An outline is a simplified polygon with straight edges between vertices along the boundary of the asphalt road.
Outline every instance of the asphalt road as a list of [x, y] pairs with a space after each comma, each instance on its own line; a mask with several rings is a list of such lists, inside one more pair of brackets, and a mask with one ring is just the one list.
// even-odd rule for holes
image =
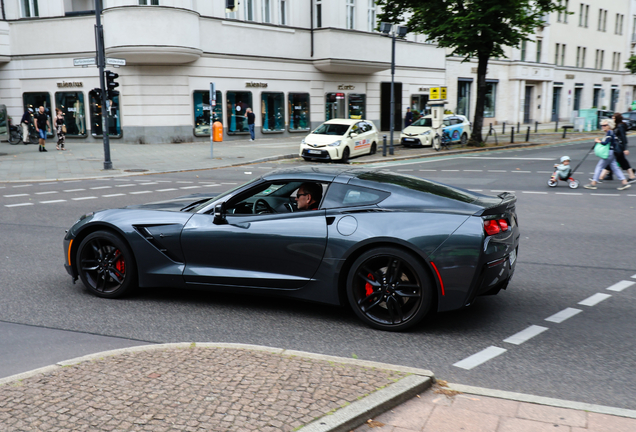
[[[302, 164], [297, 160], [195, 172], [67, 183], [0, 184], [0, 265], [2, 301], [0, 305], [0, 377], [9, 375], [87, 353], [143, 343], [174, 342], [232, 342], [258, 344], [432, 369], [438, 378], [458, 383], [625, 408], [636, 409], [636, 367], [633, 360], [636, 300], [636, 285], [617, 292], [606, 289], [621, 281], [636, 281], [636, 263], [633, 257], [635, 225], [636, 187], [620, 192], [616, 181], [603, 183], [597, 191], [571, 190], [564, 183], [553, 189], [546, 187], [553, 163], [567, 153], [577, 165], [592, 144], [572, 144], [381, 164], [382, 168], [428, 178], [490, 194], [505, 190], [515, 192], [522, 237], [515, 277], [506, 291], [494, 297], [482, 297], [469, 309], [439, 315], [407, 333], [388, 333], [368, 329], [349, 310], [288, 300], [226, 295], [207, 292], [167, 290], [143, 290], [121, 300], [104, 300], [88, 294], [79, 283], [74, 285], [63, 268], [62, 238], [65, 230], [82, 214], [92, 210], [160, 200], [191, 193], [227, 190], [273, 168]], [[507, 351], [468, 370], [453, 365], [491, 347]], [[585, 185], [596, 161], [592, 154], [575, 175]], [[541, 333], [518, 344], [507, 339], [529, 327]], [[582, 311], [559, 323], [545, 320], [568, 307]], [[578, 304], [599, 293], [609, 295], [597, 303]]]

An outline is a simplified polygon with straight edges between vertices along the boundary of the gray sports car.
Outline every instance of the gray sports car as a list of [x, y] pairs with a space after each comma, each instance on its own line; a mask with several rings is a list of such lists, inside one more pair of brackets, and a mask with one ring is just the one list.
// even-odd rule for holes
[[81, 217], [67, 233], [64, 240], [65, 268], [75, 281], [79, 278], [90, 291], [101, 297], [118, 298], [137, 286], [148, 287], [202, 288], [241, 293], [266, 293], [337, 305], [349, 305], [366, 324], [378, 329], [400, 331], [415, 325], [431, 312], [455, 310], [471, 305], [477, 296], [495, 294], [507, 286], [514, 272], [519, 240], [519, 231], [515, 209], [516, 197], [511, 193], [489, 196], [419, 178], [376, 170], [303, 167], [273, 172], [218, 196], [201, 196], [90, 213]]

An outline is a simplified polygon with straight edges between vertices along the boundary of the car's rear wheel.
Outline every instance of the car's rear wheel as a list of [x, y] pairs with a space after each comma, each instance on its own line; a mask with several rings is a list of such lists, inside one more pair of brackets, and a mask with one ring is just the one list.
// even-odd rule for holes
[[370, 250], [362, 254], [353, 264], [347, 278], [347, 294], [350, 305], [358, 317], [368, 325], [377, 329], [392, 331], [401, 331], [411, 327], [421, 321], [426, 315], [431, 307], [432, 291], [432, 284], [429, 277], [416, 258], [410, 253], [392, 247], [383, 247]]
[[120, 297], [137, 285], [137, 270], [132, 252], [122, 239], [109, 231], [97, 231], [88, 235], [80, 244], [77, 254], [77, 263], [79, 276], [85, 286], [95, 295], [106, 298], [115, 298]]
[[460, 142], [462, 146], [465, 146], [467, 144], [468, 138], [466, 133], [464, 133], [461, 135]]
[[343, 151], [342, 157], [341, 160], [342, 163], [348, 163], [350, 156], [350, 152], [349, 147], [345, 147]]

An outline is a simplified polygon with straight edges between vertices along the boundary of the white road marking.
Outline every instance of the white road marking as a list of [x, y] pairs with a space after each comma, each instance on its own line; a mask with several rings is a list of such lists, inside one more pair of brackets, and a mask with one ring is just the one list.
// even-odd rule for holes
[[462, 170], [465, 172], [483, 172], [483, 170]]
[[159, 183], [156, 182], [147, 182], [143, 183], [139, 183], [139, 185], [154, 185]]
[[565, 192], [555, 192], [555, 194], [564, 195], [571, 195], [573, 196], [578, 195], [582, 195], [582, 193]]
[[203, 184], [203, 187], [213, 187], [220, 186], [219, 184]]
[[488, 172], [503, 173], [508, 172], [505, 170], [488, 170]]
[[572, 317], [576, 315], [582, 311], [582, 310], [569, 307], [545, 319], [547, 321], [557, 323], [561, 323], [567, 319]]
[[438, 170], [434, 169], [421, 169], [418, 171], [423, 172], [435, 172]]
[[32, 184], [26, 184], [24, 185], [16, 185], [12, 187], [14, 188], [19, 188], [32, 186]]
[[11, 207], [28, 206], [33, 205], [33, 203], [18, 203], [20, 204], [15, 204], [5, 205], [5, 207]]
[[507, 190], [508, 191], [504, 190], [490, 190], [490, 192], [497, 193], [501, 193], [506, 192], [515, 193], [515, 191]]
[[535, 173], [542, 174], [553, 174], [553, 171], [538, 171]]
[[107, 198], [121, 196], [125, 196], [125, 194], [121, 193], [115, 193], [117, 194], [112, 194], [102, 195], [102, 197]]
[[190, 184], [194, 182], [190, 181], [178, 181], [175, 183], [182, 184]]
[[62, 183], [75, 183], [83, 181], [81, 180], [71, 180], [67, 181], [63, 181]]
[[199, 188], [202, 186], [196, 185], [195, 186], [191, 186], [181, 187], [178, 189], [190, 189]]
[[586, 306], [593, 306], [610, 297], [611, 297], [611, 295], [602, 293], [597, 293], [578, 303], [578, 304]]
[[176, 188], [166, 188], [168, 189], [163, 189], [157, 190], [157, 192], [161, 192], [174, 191], [179, 190]]
[[39, 185], [53, 185], [58, 183], [56, 182], [48, 182], [44, 183], [39, 183]]
[[412, 169], [397, 169], [398, 172], [411, 172], [415, 170]]
[[220, 184], [227, 185], [236, 185], [239, 183], [233, 182], [229, 182], [227, 183], [222, 183]]
[[85, 189], [72, 189], [68, 190], [64, 190], [64, 192], [74, 192], [85, 191]]
[[12, 194], [10, 195], [4, 195], [5, 198], [22, 197], [24, 196], [28, 196], [31, 194]]
[[95, 196], [86, 196], [88, 197], [84, 197], [72, 198], [72, 200], [82, 200], [97, 199], [97, 197]]
[[630, 277], [632, 278], [636, 278], [636, 274], [635, 274]]
[[510, 172], [515, 173], [531, 173], [531, 171], [524, 171], [518, 170], [514, 170]]
[[507, 338], [502, 342], [510, 343], [515, 345], [519, 345], [536, 336], [547, 330], [549, 328], [535, 325], [532, 325], [527, 328]]
[[468, 189], [470, 191], [477, 192], [481, 192], [484, 190], [480, 189]]
[[57, 200], [52, 200], [44, 201], [40, 201], [41, 204], [45, 204], [56, 203], [64, 202], [68, 201], [64, 199], [61, 199]]
[[460, 361], [452, 365], [463, 369], [470, 370], [477, 366], [502, 354], [508, 350], [502, 348], [491, 346]]
[[57, 191], [45, 191], [43, 192], [38, 192], [34, 194], [36, 195], [40, 195], [51, 194], [55, 194], [59, 192]]
[[620, 292], [629, 287], [635, 284], [636, 284], [636, 282], [623, 280], [607, 288], [607, 290], [618, 292]]
[[92, 187], [89, 189], [93, 190], [108, 189], [113, 187], [111, 186], [100, 186], [98, 187]]
[[253, 174], [251, 173], [253, 172], [244, 172], [244, 174], [249, 175]]
[[534, 191], [522, 191], [522, 193], [531, 194], [548, 194], [548, 192]]
[[136, 186], [136, 184], [124, 184], [120, 185], [114, 185], [117, 187], [127, 187]]
[[444, 172], [458, 172], [461, 170], [455, 169], [445, 169], [440, 171]]
[[473, 159], [496, 160], [520, 160], [529, 161], [534, 160], [539, 161], [554, 160], [554, 158], [546, 158], [524, 157], [495, 157], [473, 156], [464, 156], [462, 157], [457, 157], [460, 159]]
[[590, 193], [590, 195], [599, 196], [620, 196], [620, 194], [608, 194], [594, 193]]
[[130, 192], [129, 194], [135, 195], [136, 194], [143, 194], [152, 193], [152, 191], [149, 191], [146, 190], [142, 191], [138, 191]]

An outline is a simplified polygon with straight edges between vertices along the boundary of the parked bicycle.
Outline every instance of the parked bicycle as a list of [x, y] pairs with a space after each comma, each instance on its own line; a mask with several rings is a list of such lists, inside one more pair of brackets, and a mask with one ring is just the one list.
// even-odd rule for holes
[[[23, 133], [21, 125], [10, 125], [10, 131], [8, 140], [10, 144], [15, 145], [23, 141]], [[37, 144], [39, 141], [39, 135], [35, 128], [32, 124], [29, 124], [29, 140], [28, 138], [29, 143]]]

